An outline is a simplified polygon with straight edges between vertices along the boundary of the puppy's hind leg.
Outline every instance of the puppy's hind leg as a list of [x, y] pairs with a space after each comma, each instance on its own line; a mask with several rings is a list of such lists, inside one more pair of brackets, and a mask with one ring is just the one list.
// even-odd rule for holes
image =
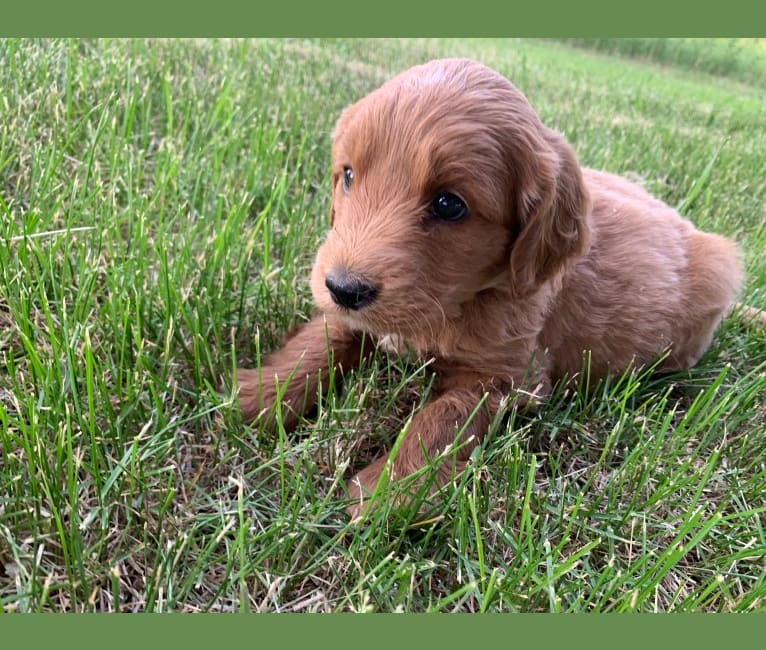
[[671, 353], [663, 365], [665, 370], [680, 370], [692, 367], [710, 346], [715, 330], [734, 305], [736, 295], [742, 289], [743, 273], [740, 250], [734, 242], [714, 234], [695, 231], [690, 234], [688, 242], [688, 261], [684, 277], [683, 311], [676, 327]]
[[280, 349], [267, 356], [259, 369], [238, 369], [237, 382], [239, 389], [239, 402], [243, 419], [249, 422], [258, 420], [273, 428], [276, 420], [277, 401], [281, 402], [282, 421], [286, 429], [294, 428], [300, 416], [316, 406], [319, 384], [326, 386], [332, 369], [349, 368], [358, 364], [364, 352], [371, 348], [371, 343], [336, 320], [319, 313], [309, 321], [295, 330]]

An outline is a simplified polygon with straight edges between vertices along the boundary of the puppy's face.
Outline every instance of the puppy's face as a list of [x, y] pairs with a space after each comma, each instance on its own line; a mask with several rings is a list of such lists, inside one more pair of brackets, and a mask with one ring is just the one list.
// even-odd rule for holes
[[558, 171], [557, 158], [543, 136], [544, 129], [522, 95], [500, 75], [478, 64], [463, 60], [442, 60], [408, 70], [344, 111], [337, 125], [333, 145], [331, 229], [316, 258], [310, 286], [321, 310], [338, 315], [352, 327], [377, 335], [398, 334], [406, 338], [435, 336], [451, 319], [459, 318], [466, 305], [481, 291], [509, 282], [511, 251], [517, 236], [538, 209], [549, 204]]

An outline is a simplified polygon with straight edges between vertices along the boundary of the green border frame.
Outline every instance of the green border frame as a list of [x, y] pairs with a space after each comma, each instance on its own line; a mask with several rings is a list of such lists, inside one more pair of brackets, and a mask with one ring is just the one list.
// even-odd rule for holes
[[[421, 3], [397, 0], [377, 3], [331, 3], [308, 0], [288, 0], [272, 4], [218, 0], [214, 5], [137, 0], [119, 6], [104, 0], [8, 3], [0, 14], [0, 36], [309, 36], [766, 36], [766, 5], [756, 5], [753, 0], [731, 0], [713, 5], [652, 0], [628, 4], [613, 0], [541, 0], [531, 3], [488, 1]], [[514, 646], [524, 644], [600, 647], [641, 646], [719, 647], [752, 639], [755, 647], [766, 638], [766, 617], [759, 615], [714, 616], [694, 615], [500, 616], [377, 615], [367, 616], [230, 616], [116, 615], [56, 616], [50, 615], [0, 616], [0, 639], [4, 648], [39, 647], [47, 642], [50, 647], [133, 646], [143, 643], [187, 648], [237, 644], [258, 647], [272, 642], [282, 648], [300, 644], [333, 647], [401, 644], [446, 647], [481, 645]]]
[[120, 647], [148, 643], [150, 647], [208, 647], [242, 645], [256, 648], [275, 645], [280, 648], [302, 647], [321, 648], [414, 646], [467, 648], [479, 646], [515, 647], [533, 645], [537, 647], [586, 647], [590, 649], [648, 647], [710, 648], [731, 647], [751, 638], [756, 645], [765, 638], [766, 618], [762, 615], [649, 614], [576, 616], [549, 616], [538, 614], [468, 616], [452, 615], [291, 615], [267, 614], [258, 616], [226, 615], [114, 615], [13, 615], [0, 618], [0, 634], [5, 648], [39, 647], [47, 640], [51, 647]]
[[0, 36], [164, 36], [210, 37], [226, 36], [508, 36], [766, 36], [766, 5], [755, 0], [727, 0], [717, 3], [698, 1], [647, 0], [628, 2], [616, 0], [539, 0], [532, 2], [489, 0], [418, 2], [411, 0], [383, 0], [368, 3], [330, 2], [315, 0], [249, 1], [221, 0], [211, 3], [152, 0], [133, 0], [122, 5], [104, 0], [33, 0], [29, 2], [7, 2], [0, 13]]

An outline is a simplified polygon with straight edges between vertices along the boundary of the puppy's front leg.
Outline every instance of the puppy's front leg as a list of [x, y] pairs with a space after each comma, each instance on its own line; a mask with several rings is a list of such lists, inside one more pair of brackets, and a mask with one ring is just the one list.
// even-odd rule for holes
[[[401, 444], [388, 469], [391, 479], [399, 479], [409, 476], [431, 463], [438, 463], [435, 488], [447, 484], [454, 474], [462, 471], [472, 451], [487, 432], [492, 418], [499, 407], [502, 393], [490, 384], [472, 382], [471, 386], [459, 385], [447, 389], [415, 415]], [[383, 456], [355, 475], [349, 483], [349, 494], [354, 500], [348, 511], [352, 518], [358, 518], [365, 506], [365, 501], [374, 491], [389, 459]], [[449, 451], [456, 447], [454, 454]]]
[[312, 409], [316, 405], [319, 382], [326, 386], [331, 369], [349, 368], [359, 363], [365, 345], [361, 336], [346, 327], [336, 319], [318, 313], [311, 321], [299, 327], [287, 340], [283, 347], [264, 358], [260, 369], [238, 369], [239, 401], [244, 421], [262, 420], [272, 427], [275, 423], [276, 403], [281, 394], [282, 418], [285, 429], [294, 428], [300, 415]]

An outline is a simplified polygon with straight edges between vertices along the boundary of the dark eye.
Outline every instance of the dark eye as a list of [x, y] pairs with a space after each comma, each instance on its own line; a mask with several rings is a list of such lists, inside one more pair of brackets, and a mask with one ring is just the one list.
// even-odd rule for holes
[[354, 178], [354, 174], [353, 170], [349, 167], [344, 167], [343, 174], [343, 190], [348, 191]]
[[431, 214], [438, 219], [449, 222], [457, 222], [464, 218], [468, 213], [468, 209], [464, 201], [458, 196], [449, 192], [440, 192], [433, 200], [430, 207]]

